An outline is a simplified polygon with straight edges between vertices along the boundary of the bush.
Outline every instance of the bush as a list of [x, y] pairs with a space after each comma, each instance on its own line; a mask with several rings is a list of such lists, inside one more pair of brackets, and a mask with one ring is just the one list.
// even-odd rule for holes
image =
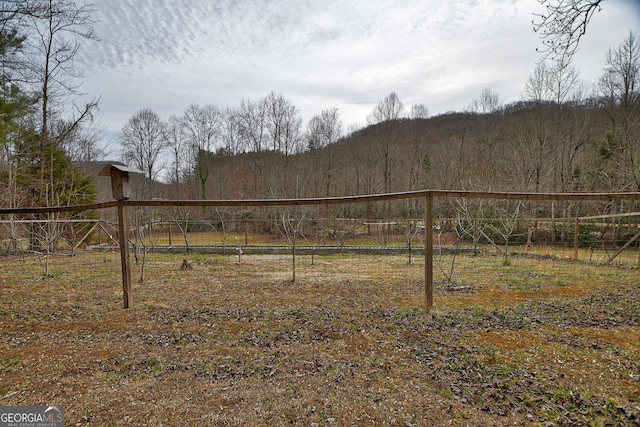
[[[637, 233], [637, 231], [630, 231], [628, 232], [620, 235], [616, 242], [617, 246], [623, 246], [633, 238]], [[638, 240], [635, 241], [638, 242]]]

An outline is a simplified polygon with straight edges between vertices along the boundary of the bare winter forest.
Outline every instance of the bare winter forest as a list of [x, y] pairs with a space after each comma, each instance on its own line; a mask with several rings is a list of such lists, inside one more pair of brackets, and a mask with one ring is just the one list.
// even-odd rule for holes
[[353, 132], [329, 144], [297, 148], [288, 154], [279, 149], [265, 147], [251, 151], [222, 147], [212, 153], [201, 153], [200, 167], [187, 168], [186, 179], [177, 184], [165, 186], [155, 196], [181, 198], [198, 198], [202, 195], [215, 199], [294, 197], [325, 197], [355, 194], [369, 194], [434, 188], [472, 190], [553, 192], [604, 191], [638, 191], [640, 187], [640, 136], [638, 132], [638, 105], [633, 111], [611, 110], [604, 108], [602, 99], [590, 99], [577, 102], [526, 101], [500, 107], [484, 113], [478, 112], [451, 113], [430, 118], [402, 118], [384, 121]]
[[[636, 191], [640, 190], [640, 95], [636, 87], [640, 76], [640, 51], [637, 36], [631, 32], [618, 48], [610, 50], [606, 57], [605, 71], [597, 84], [588, 87], [579, 77], [579, 71], [570, 65], [540, 63], [525, 82], [526, 101], [503, 104], [498, 94], [488, 88], [471, 100], [467, 110], [430, 117], [425, 105], [405, 106], [394, 92], [379, 102], [368, 117], [366, 126], [345, 131], [337, 109], [326, 110], [310, 119], [305, 129], [295, 106], [281, 94], [273, 92], [258, 101], [243, 101], [239, 107], [221, 110], [212, 105], [189, 107], [181, 117], [173, 116], [166, 122], [150, 109], [141, 110], [128, 120], [119, 136], [124, 162], [143, 171], [146, 179], [138, 180], [135, 189], [137, 198], [214, 199], [323, 197], [430, 189], [549, 192]], [[94, 175], [103, 164], [81, 163], [80, 167]], [[375, 216], [393, 212], [370, 212]]]
[[[139, 198], [217, 199], [321, 197], [430, 189], [451, 189], [491, 191], [572, 192], [607, 191], [638, 191], [640, 187], [640, 150], [639, 113], [640, 99], [637, 93], [616, 93], [614, 97], [578, 98], [574, 88], [561, 88], [556, 100], [552, 100], [551, 78], [564, 79], [563, 70], [540, 67], [527, 83], [531, 94], [540, 94], [540, 99], [501, 105], [497, 95], [487, 88], [472, 104], [467, 112], [453, 112], [433, 117], [403, 117], [404, 106], [394, 93], [382, 100], [373, 112], [389, 116], [340, 137], [341, 123], [335, 110], [313, 118], [306, 133], [300, 132], [299, 122], [282, 121], [277, 132], [268, 112], [271, 98], [285, 100], [274, 94], [259, 102], [244, 104], [236, 111], [223, 114], [212, 107], [191, 107], [180, 124], [171, 122], [182, 134], [184, 139], [173, 139], [173, 144], [163, 148], [172, 159], [172, 167], [160, 168], [160, 161], [131, 154], [128, 164], [137, 166], [149, 177], [163, 176], [166, 184], [153, 184], [148, 180], [140, 180], [135, 187]], [[196, 154], [189, 155], [190, 149], [204, 145], [196, 143], [198, 135], [205, 135], [208, 129], [213, 135], [210, 143], [214, 150], [199, 149]], [[142, 126], [140, 120], [152, 112], [144, 111], [129, 121], [128, 126]], [[189, 119], [196, 115], [211, 118], [209, 123]], [[568, 93], [573, 94], [571, 101], [560, 97]], [[626, 42], [635, 44], [637, 53], [637, 41], [632, 37]], [[177, 141], [195, 141], [181, 146]], [[289, 141], [286, 135], [297, 135]], [[569, 84], [560, 79], [556, 84]], [[131, 139], [129, 148], [136, 146]]]

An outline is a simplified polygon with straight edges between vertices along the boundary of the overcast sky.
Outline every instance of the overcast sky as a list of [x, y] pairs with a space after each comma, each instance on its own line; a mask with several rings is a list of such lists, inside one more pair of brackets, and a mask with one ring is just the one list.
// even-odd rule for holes
[[[180, 116], [190, 104], [238, 107], [243, 99], [255, 101], [274, 91], [282, 94], [299, 109], [304, 123], [324, 109], [337, 107], [346, 132], [354, 122], [362, 126], [375, 105], [393, 90], [406, 106], [421, 103], [426, 105], [431, 115], [464, 110], [486, 86], [497, 92], [505, 103], [520, 100], [525, 81], [541, 58], [535, 49], [542, 46], [537, 34], [532, 31], [533, 12], [542, 10], [536, 0], [222, 0], [97, 0], [95, 16], [100, 41], [84, 45], [76, 63], [85, 73], [83, 92], [100, 98], [102, 122], [107, 140], [112, 139], [131, 116], [141, 109], [150, 108], [165, 121], [171, 114]], [[606, 0], [593, 18], [574, 61], [586, 83], [595, 83], [603, 70], [606, 51], [621, 44], [631, 30], [640, 34], [640, 0]]]

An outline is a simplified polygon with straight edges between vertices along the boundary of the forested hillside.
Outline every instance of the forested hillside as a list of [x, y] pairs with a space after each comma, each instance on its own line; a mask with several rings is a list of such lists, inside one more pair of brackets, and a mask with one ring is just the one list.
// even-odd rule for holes
[[[580, 103], [526, 102], [509, 105], [490, 113], [453, 113], [425, 119], [401, 119], [385, 121], [357, 131], [331, 144], [288, 155], [279, 151], [267, 150], [234, 154], [221, 150], [206, 157], [205, 163], [210, 175], [206, 182], [207, 198], [321, 197], [429, 189], [451, 189], [493, 191], [573, 192], [580, 191], [640, 191], [640, 143], [638, 132], [638, 107], [626, 112], [620, 105], [612, 111], [602, 107], [605, 100], [589, 100]], [[178, 187], [176, 197], [181, 198], [199, 197], [198, 177], [196, 172], [187, 183]]]

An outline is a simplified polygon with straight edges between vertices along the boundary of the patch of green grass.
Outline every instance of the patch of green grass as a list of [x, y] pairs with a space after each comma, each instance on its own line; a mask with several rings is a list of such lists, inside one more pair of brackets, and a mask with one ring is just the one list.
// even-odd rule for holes
[[17, 367], [21, 365], [23, 361], [16, 359], [10, 359], [0, 358], [0, 368], [7, 371]]
[[394, 316], [396, 320], [411, 319], [420, 316], [424, 313], [424, 310], [418, 307], [412, 306], [399, 306], [395, 311]]
[[16, 311], [12, 309], [8, 309], [0, 308], [0, 317], [6, 317], [10, 318], [14, 317], [17, 313]]

